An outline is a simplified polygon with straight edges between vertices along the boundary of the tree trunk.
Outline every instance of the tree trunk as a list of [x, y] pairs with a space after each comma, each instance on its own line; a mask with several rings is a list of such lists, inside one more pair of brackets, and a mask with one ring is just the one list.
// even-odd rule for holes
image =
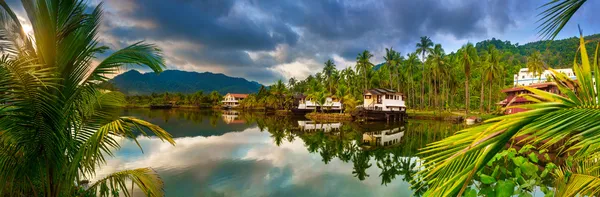
[[469, 77], [466, 77], [465, 86], [465, 115], [468, 116], [469, 112], [469, 106], [470, 108], [469, 101], [470, 103], [469, 96]]
[[390, 84], [390, 89], [393, 89], [393, 83], [392, 78], [393, 72], [391, 64], [389, 68], [390, 69], [389, 84], [390, 82], [389, 86]]
[[492, 94], [492, 86], [493, 82], [490, 82], [489, 88], [488, 93], [489, 91], [488, 104], [488, 113], [492, 112], [491, 111], [491, 105], [492, 99], [493, 101], [491, 94], [492, 96], [491, 92]]
[[483, 79], [482, 80], [481, 87], [480, 96], [481, 94], [480, 99], [480, 113], [483, 113], [483, 109], [484, 97], [484, 87], [485, 85]]
[[424, 101], [424, 84], [425, 80], [423, 79], [425, 79], [424, 66], [424, 54], [421, 56], [423, 57], [422, 68], [422, 75], [421, 92], [421, 97], [420, 99], [421, 109], [423, 109]]

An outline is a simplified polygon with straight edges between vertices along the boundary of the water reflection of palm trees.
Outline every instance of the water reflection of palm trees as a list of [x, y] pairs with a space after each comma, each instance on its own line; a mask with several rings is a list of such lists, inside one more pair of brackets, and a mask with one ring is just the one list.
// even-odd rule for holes
[[[381, 171], [379, 175], [382, 185], [387, 185], [400, 176], [404, 182], [412, 182], [416, 179], [415, 175], [420, 165], [419, 157], [416, 156], [418, 149], [433, 141], [441, 139], [449, 135], [461, 125], [453, 125], [448, 123], [434, 122], [412, 122], [402, 125], [384, 125], [380, 124], [366, 125], [359, 125], [351, 123], [324, 123], [302, 120], [298, 121], [285, 117], [274, 118], [266, 117], [258, 127], [271, 133], [274, 143], [279, 146], [285, 138], [291, 141], [300, 137], [309, 153], [318, 153], [326, 165], [336, 158], [343, 162], [352, 162], [353, 166], [352, 174], [361, 181], [371, 176], [366, 171], [371, 167], [373, 160]], [[420, 196], [424, 190], [415, 191], [415, 196]]]
[[[462, 125], [455, 125], [441, 122], [411, 121], [402, 125], [369, 124], [339, 123], [324, 123], [305, 120], [284, 116], [266, 116], [260, 113], [253, 113], [201, 110], [190, 110], [178, 109], [176, 110], [136, 110], [136, 114], [143, 113], [146, 117], [162, 119], [166, 121], [176, 119], [184, 119], [194, 122], [202, 122], [209, 120], [210, 124], [219, 128], [226, 124], [225, 116], [235, 115], [234, 120], [242, 120], [248, 126], [238, 128], [234, 126], [246, 126], [238, 124], [229, 124], [226, 128], [231, 128], [235, 127], [237, 131], [256, 125], [261, 131], [269, 133], [274, 144], [279, 146], [285, 142], [293, 142], [298, 139], [302, 140], [307, 151], [319, 155], [323, 163], [328, 164], [335, 159], [347, 163], [352, 162], [353, 170], [348, 173], [361, 180], [374, 176], [367, 173], [367, 169], [375, 167], [380, 170], [379, 176], [382, 185], [386, 185], [397, 179], [413, 183], [415, 179], [420, 179], [414, 174], [420, 166], [420, 161], [417, 153], [419, 149], [427, 144], [441, 139], [452, 134], [453, 131], [460, 130]], [[418, 190], [414, 195], [419, 196], [425, 190]]]

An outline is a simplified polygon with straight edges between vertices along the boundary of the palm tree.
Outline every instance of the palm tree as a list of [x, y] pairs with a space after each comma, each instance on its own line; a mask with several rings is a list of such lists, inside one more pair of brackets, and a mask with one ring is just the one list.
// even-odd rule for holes
[[464, 68], [465, 76], [466, 76], [465, 81], [465, 115], [467, 115], [468, 117], [470, 104], [469, 83], [471, 72], [471, 66], [472, 66], [477, 63], [478, 60], [477, 51], [473, 44], [469, 43], [468, 43], [462, 47], [458, 52], [460, 60], [460, 62]]
[[386, 48], [386, 53], [384, 57], [386, 67], [388, 67], [390, 73], [389, 74], [390, 89], [393, 89], [393, 82], [392, 77], [394, 73], [394, 71], [399, 62], [398, 62], [401, 55], [397, 52], [392, 49], [394, 48]]
[[444, 51], [441, 45], [442, 44], [436, 44], [434, 48], [431, 52], [428, 59], [431, 61], [433, 67], [431, 71], [432, 71], [433, 76], [434, 96], [434, 104], [437, 108], [439, 106], [438, 99], [438, 95], [440, 83], [443, 79], [447, 71]]
[[559, 169], [552, 174], [557, 196], [594, 196], [600, 189], [600, 175], [597, 169], [600, 167], [600, 147], [596, 145], [600, 134], [600, 122], [596, 121], [600, 117], [600, 113], [597, 109], [600, 105], [596, 92], [600, 92], [600, 85], [593, 83], [600, 80], [600, 75], [591, 75], [600, 71], [597, 60], [590, 64], [583, 36], [580, 37], [581, 64], [574, 62], [574, 69], [577, 80], [572, 80], [564, 74], [551, 70], [561, 93], [557, 94], [527, 87], [523, 87], [534, 94], [523, 96], [533, 103], [515, 106], [529, 111], [488, 119], [485, 124], [460, 131], [452, 136], [428, 145], [420, 154], [428, 155], [423, 159], [427, 162], [422, 166], [431, 166], [418, 173], [426, 178], [430, 196], [452, 196], [461, 195], [473, 178], [474, 174], [482, 169], [498, 153], [505, 148], [506, 144], [517, 137], [526, 136], [520, 141], [528, 145], [532, 145], [539, 150], [554, 147], [559, 151], [557, 157], [565, 157], [570, 154], [570, 161], [565, 164], [558, 163]]
[[414, 101], [414, 93], [415, 93], [413, 80], [413, 76], [412, 76], [416, 71], [417, 64], [419, 63], [418, 57], [416, 52], [414, 53], [410, 53], [407, 60], [405, 64], [406, 68], [405, 66], [406, 71], [408, 74], [410, 89], [411, 89], [409, 94], [411, 97], [412, 102], [409, 104], [411, 104], [411, 106]]
[[332, 92], [333, 83], [334, 83], [333, 75], [337, 72], [336, 67], [336, 66], [331, 59], [330, 59], [325, 62], [325, 65], [323, 69], [323, 74], [325, 75], [328, 88], [329, 92]]
[[[105, 155], [112, 155], [112, 150], [119, 148], [118, 137], [136, 140], [137, 135], [146, 135], [149, 130], [157, 137], [170, 143], [175, 143], [170, 134], [159, 127], [148, 122], [132, 117], [120, 117], [115, 115], [125, 100], [123, 94], [99, 88], [98, 84], [108, 81], [106, 75], [116, 74], [119, 68], [125, 65], [136, 65], [148, 67], [156, 72], [161, 72], [165, 65], [159, 49], [153, 45], [139, 42], [111, 54], [98, 64], [92, 67], [92, 60], [100, 53], [107, 51], [108, 47], [100, 46], [96, 38], [102, 12], [102, 4], [97, 5], [91, 12], [86, 1], [64, 1], [38, 0], [34, 1], [24, 1], [23, 5], [33, 29], [33, 35], [25, 35], [21, 27], [20, 21], [5, 1], [0, 1], [0, 13], [3, 17], [2, 29], [14, 31], [2, 36], [2, 44], [11, 45], [15, 53], [4, 53], [0, 59], [0, 98], [5, 104], [0, 109], [0, 127], [2, 131], [0, 147], [0, 195], [5, 196], [107, 196], [116, 191], [123, 191], [128, 195], [126, 185], [130, 180], [149, 196], [163, 196], [162, 182], [156, 173], [150, 168], [131, 169], [114, 173], [99, 179], [86, 189], [80, 186], [80, 180], [89, 179], [95, 176], [96, 167], [105, 163]], [[83, 189], [85, 194], [80, 193]]]
[[215, 91], [212, 91], [209, 95], [209, 100], [210, 100], [212, 105], [217, 105], [222, 99], [222, 97], [219, 92]]
[[374, 65], [370, 62], [370, 58], [374, 57], [373, 56], [368, 50], [366, 50], [361, 53], [358, 54], [357, 59], [357, 65], [356, 63], [357, 70], [358, 72], [362, 72], [364, 79], [364, 90], [367, 90], [368, 88], [368, 83], [367, 79], [368, 77], [368, 73], [370, 70]]
[[[433, 43], [429, 37], [425, 36], [424, 36], [420, 38], [420, 43], [417, 43], [416, 46], [417, 48], [416, 53], [421, 54], [422, 68], [422, 74], [426, 73], [425, 72], [425, 55], [431, 53], [433, 49]], [[421, 108], [423, 108], [424, 100], [424, 81], [426, 80], [421, 80]]]
[[501, 59], [499, 51], [496, 49], [494, 45], [489, 45], [488, 50], [487, 60], [486, 61], [488, 62], [485, 73], [486, 79], [487, 79], [489, 83], [489, 87], [488, 108], [488, 112], [492, 112], [491, 111], [492, 93], [492, 86], [494, 81], [498, 76], [502, 69], [501, 67], [500, 60]]
[[541, 80], [541, 75], [543, 74], [544, 68], [544, 62], [543, 62], [541, 53], [539, 51], [535, 50], [527, 59], [527, 63], [526, 65], [528, 69], [528, 73], [529, 72], [533, 73], [534, 76], [538, 76], [538, 81]]

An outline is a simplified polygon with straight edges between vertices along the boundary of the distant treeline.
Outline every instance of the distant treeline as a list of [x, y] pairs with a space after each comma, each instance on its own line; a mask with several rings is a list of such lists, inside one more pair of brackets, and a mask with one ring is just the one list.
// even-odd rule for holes
[[144, 95], [126, 96], [127, 106], [132, 106], [143, 107], [153, 105], [193, 105], [197, 106], [208, 107], [216, 105], [222, 100], [222, 96], [216, 91], [213, 91], [206, 95], [203, 91], [199, 91], [193, 94], [173, 93], [153, 93], [149, 95]]

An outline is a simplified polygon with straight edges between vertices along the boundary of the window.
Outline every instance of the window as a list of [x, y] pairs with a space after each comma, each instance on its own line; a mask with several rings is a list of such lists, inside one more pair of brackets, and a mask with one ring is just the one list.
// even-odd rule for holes
[[365, 95], [365, 99], [371, 99], [371, 95]]
[[522, 76], [522, 79], [526, 78], [524, 77], [526, 76]]

